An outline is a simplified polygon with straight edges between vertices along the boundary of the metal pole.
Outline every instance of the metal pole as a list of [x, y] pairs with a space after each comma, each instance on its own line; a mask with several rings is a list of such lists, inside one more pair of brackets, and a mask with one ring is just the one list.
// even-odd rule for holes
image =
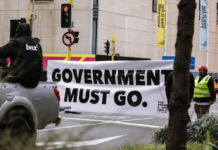
[[[68, 55], [67, 60], [70, 61], [71, 61], [71, 46], [68, 46]], [[73, 8], [74, 6], [74, 0], [69, 0], [69, 4], [70, 2]], [[70, 32], [72, 32], [72, 27], [67, 30]]]
[[112, 36], [112, 61], [114, 61], [114, 57], [115, 49], [115, 36]]
[[33, 36], [33, 25], [35, 16], [34, 12], [34, 8], [35, 0], [33, 0], [33, 4], [32, 11], [33, 14], [32, 19], [32, 38]]
[[[68, 59], [66, 60], [71, 61], [71, 46], [68, 46]], [[68, 31], [71, 32], [72, 32], [72, 28], [69, 28]]]
[[166, 56], [166, 51], [167, 45], [166, 47], [167, 43], [167, 18], [168, 14], [167, 16], [168, 8], [168, 6], [166, 4], [166, 15], [165, 19], [166, 17], [165, 22], [165, 39], [164, 52], [164, 56]]
[[206, 63], [207, 69], [209, 67], [208, 64], [208, 59], [209, 45], [209, 6], [207, 6], [207, 56], [206, 60], [207, 58]]

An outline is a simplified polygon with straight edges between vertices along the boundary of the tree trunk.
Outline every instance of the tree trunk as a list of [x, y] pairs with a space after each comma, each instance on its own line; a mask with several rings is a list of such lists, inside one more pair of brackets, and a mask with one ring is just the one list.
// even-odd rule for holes
[[194, 23], [195, 11], [196, 5], [195, 0], [181, 0], [179, 4], [178, 3], [179, 15], [177, 24], [178, 28], [177, 39], [175, 47], [176, 49], [176, 54], [174, 63], [173, 82], [171, 96], [170, 101], [168, 106], [169, 110], [169, 125], [168, 136], [166, 146], [166, 150], [186, 150], [187, 134], [186, 130], [187, 126], [187, 111], [190, 106], [189, 85], [190, 76], [189, 72], [190, 60], [192, 48], [192, 43], [194, 31]]

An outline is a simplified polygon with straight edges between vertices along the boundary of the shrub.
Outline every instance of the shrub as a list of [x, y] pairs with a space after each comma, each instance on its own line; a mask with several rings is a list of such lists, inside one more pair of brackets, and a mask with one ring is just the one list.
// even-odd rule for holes
[[[210, 140], [215, 143], [218, 142], [218, 118], [217, 118], [213, 116], [205, 115], [201, 118], [196, 120], [197, 121], [192, 122], [187, 125], [187, 130], [188, 140], [192, 142], [197, 142], [202, 143], [206, 138], [206, 131], [208, 130], [210, 134]], [[165, 143], [167, 139], [168, 130], [168, 126], [164, 126], [166, 127], [160, 129], [155, 132], [153, 137], [153, 141], [157, 143]]]

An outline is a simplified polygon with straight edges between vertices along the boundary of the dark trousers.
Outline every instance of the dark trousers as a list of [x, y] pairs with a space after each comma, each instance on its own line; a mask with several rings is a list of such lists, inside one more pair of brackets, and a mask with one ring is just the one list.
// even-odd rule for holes
[[195, 104], [194, 106], [195, 112], [197, 116], [197, 118], [200, 118], [204, 115], [208, 113], [209, 113], [210, 105], [197, 105]]

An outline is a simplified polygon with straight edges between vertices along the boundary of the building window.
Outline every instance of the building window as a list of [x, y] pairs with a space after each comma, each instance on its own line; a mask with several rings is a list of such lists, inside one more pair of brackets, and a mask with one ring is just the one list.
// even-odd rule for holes
[[218, 2], [217, 4], [217, 20], [216, 21], [218, 25]]
[[157, 12], [157, 1], [159, 0], [151, 0], [153, 1], [152, 4], [152, 12]]
[[9, 19], [9, 30], [10, 28], [9, 33], [9, 40], [12, 38], [16, 35], [16, 29], [19, 24], [20, 20], [20, 18], [17, 18], [13, 19]]
[[92, 54], [96, 54], [97, 52], [97, 35], [98, 31], [97, 33], [98, 25], [97, 27], [98, 21], [98, 0], [93, 0], [93, 22], [92, 37]]

